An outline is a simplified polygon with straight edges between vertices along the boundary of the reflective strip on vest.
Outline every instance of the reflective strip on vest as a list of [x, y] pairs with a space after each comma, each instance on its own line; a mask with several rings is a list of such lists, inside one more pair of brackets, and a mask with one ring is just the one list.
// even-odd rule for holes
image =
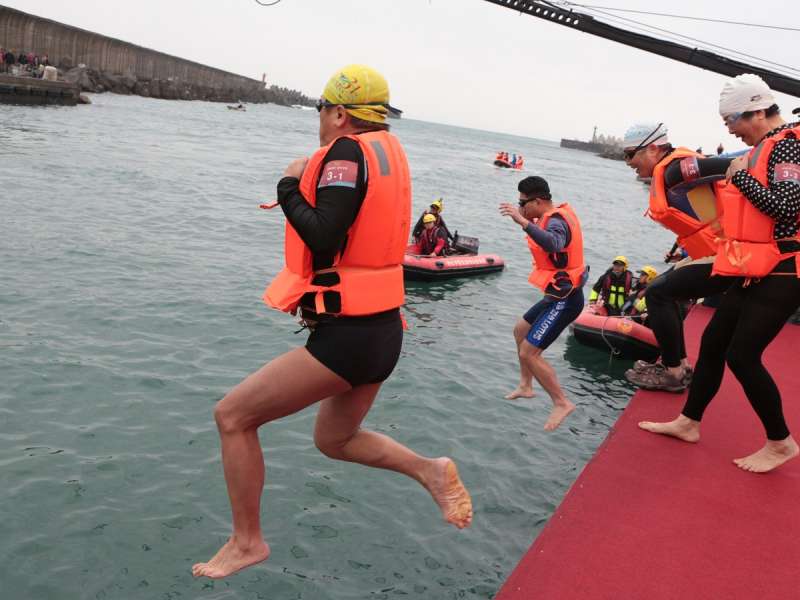
[[613, 285], [609, 285], [609, 296], [606, 302], [613, 307], [617, 308], [621, 308], [625, 301], [626, 296], [625, 293], [625, 286]]
[[370, 144], [375, 152], [379, 163], [380, 171], [380, 175], [387, 176], [391, 173], [388, 159], [382, 145], [379, 141], [371, 141]]

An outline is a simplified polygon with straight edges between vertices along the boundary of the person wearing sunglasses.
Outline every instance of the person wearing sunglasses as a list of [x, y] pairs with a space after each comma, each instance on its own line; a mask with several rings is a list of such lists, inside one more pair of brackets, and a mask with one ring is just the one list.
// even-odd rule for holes
[[403, 473], [423, 485], [438, 505], [445, 520], [459, 528], [470, 526], [473, 506], [453, 461], [449, 457], [427, 458], [384, 435], [361, 427], [382, 385], [396, 365], [402, 348], [403, 326], [399, 308], [405, 301], [402, 264], [410, 227], [411, 183], [407, 159], [399, 140], [388, 132], [389, 86], [381, 74], [369, 67], [351, 64], [337, 71], [326, 85], [319, 106], [319, 149], [310, 157], [291, 161], [278, 185], [278, 200], [286, 218], [285, 267], [268, 286], [263, 298], [270, 307], [295, 314], [298, 309], [311, 332], [305, 346], [294, 349], [270, 361], [227, 393], [213, 411], [221, 440], [223, 468], [232, 510], [233, 530], [229, 539], [210, 561], [193, 565], [193, 575], [220, 578], [268, 558], [270, 551], [260, 528], [260, 502], [265, 476], [263, 452], [259, 442], [258, 427], [320, 402], [314, 433], [315, 446], [328, 457]]
[[800, 448], [791, 435], [783, 416], [780, 392], [762, 361], [762, 354], [800, 304], [800, 122], [786, 123], [767, 84], [758, 75], [746, 74], [727, 80], [720, 95], [719, 112], [730, 133], [752, 147], [748, 155], [734, 159], [728, 168], [728, 181], [721, 189], [725, 211], [722, 217], [723, 232], [713, 266], [713, 274], [732, 282], [703, 334], [695, 373], [683, 411], [675, 420], [664, 423], [644, 421], [639, 424], [643, 429], [692, 442], [700, 440], [700, 424], [706, 408], [719, 391], [726, 363], [741, 384], [766, 433], [766, 444], [754, 453], [733, 461], [742, 470], [760, 473], [768, 472], [800, 454]]
[[523, 228], [534, 265], [528, 281], [543, 292], [544, 297], [532, 306], [516, 324], [513, 330], [518, 353], [520, 372], [519, 384], [506, 398], [533, 397], [532, 378], [536, 380], [549, 395], [553, 405], [544, 427], [546, 431], [555, 430], [576, 407], [564, 394], [554, 370], [542, 355], [568, 325], [576, 319], [584, 307], [583, 287], [588, 277], [588, 269], [584, 263], [582, 229], [575, 211], [566, 203], [554, 206], [547, 181], [540, 176], [529, 176], [518, 183], [519, 198], [517, 205], [506, 203], [500, 204], [500, 214], [509, 217]]
[[731, 159], [717, 157], [707, 158], [685, 147], [675, 148], [670, 144], [667, 128], [661, 123], [643, 123], [630, 126], [623, 139], [625, 161], [641, 177], [651, 177], [648, 215], [654, 220], [677, 235], [677, 242], [688, 254], [688, 259], [676, 263], [676, 268], [667, 271], [649, 284], [646, 294], [650, 325], [661, 349], [661, 358], [656, 362], [637, 361], [625, 374], [628, 381], [644, 389], [681, 392], [688, 387], [693, 371], [687, 359], [683, 330], [684, 306], [690, 300], [723, 292], [731, 282], [725, 278], [711, 276], [711, 264], [717, 248], [716, 238], [719, 234], [718, 216], [720, 212], [717, 187], [725, 174]]

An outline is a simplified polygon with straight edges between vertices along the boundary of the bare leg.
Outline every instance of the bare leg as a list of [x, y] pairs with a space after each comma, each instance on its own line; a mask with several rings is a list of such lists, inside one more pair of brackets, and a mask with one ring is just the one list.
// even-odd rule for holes
[[549, 395], [553, 403], [553, 407], [544, 428], [548, 432], [556, 429], [570, 413], [574, 411], [575, 405], [567, 399], [559, 383], [555, 372], [542, 355], [542, 350], [532, 345], [526, 339], [521, 343], [520, 360], [524, 362], [537, 381]]
[[404, 474], [418, 481], [429, 491], [439, 506], [446, 521], [460, 528], [469, 526], [472, 519], [472, 508], [470, 496], [460, 480], [455, 464], [450, 458], [444, 457], [433, 459], [420, 456], [388, 436], [360, 428], [361, 422], [369, 410], [381, 384], [371, 384], [360, 386], [322, 401], [315, 426], [315, 444], [326, 456], [336, 459], [394, 471]]
[[194, 564], [193, 575], [220, 578], [268, 558], [270, 550], [263, 538], [260, 525], [260, 500], [264, 482], [264, 464], [262, 451], [256, 432], [260, 425], [294, 413], [330, 395], [342, 393], [350, 387], [348, 383], [313, 358], [305, 348], [298, 348], [280, 356], [249, 376], [226, 395], [216, 406], [215, 415], [221, 441], [223, 466], [232, 510], [233, 532], [229, 540], [209, 562]]
[[514, 328], [514, 334], [519, 362], [520, 370], [520, 380], [517, 388], [505, 396], [506, 399], [514, 399], [524, 397], [534, 397], [534, 392], [532, 386], [532, 381], [533, 373], [522, 357], [521, 352], [522, 343], [525, 339], [531, 327], [532, 326], [523, 319], [519, 319]]
[[695, 443], [700, 440], [700, 421], [693, 420], [681, 414], [674, 421], [660, 423], [656, 422], [642, 421], [638, 423], [639, 427], [647, 431], [677, 438], [686, 442]]
[[776, 468], [789, 460], [794, 458], [800, 454], [800, 449], [793, 438], [790, 436], [785, 439], [780, 441], [768, 440], [763, 448], [753, 454], [743, 458], [735, 459], [733, 462], [740, 468], [746, 471], [757, 473], [766, 473]]

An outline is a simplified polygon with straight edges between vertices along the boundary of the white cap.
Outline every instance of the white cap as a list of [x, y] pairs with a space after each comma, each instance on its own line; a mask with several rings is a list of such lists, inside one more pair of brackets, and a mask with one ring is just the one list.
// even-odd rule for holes
[[774, 95], [762, 78], [754, 74], [743, 74], [730, 79], [725, 83], [720, 94], [719, 107], [719, 112], [722, 117], [734, 114], [765, 109], [775, 104]]
[[651, 144], [661, 145], [665, 145], [669, 143], [668, 136], [668, 130], [663, 123], [657, 123], [648, 122], [644, 123], [638, 123], [632, 126], [625, 132], [623, 140], [623, 147], [626, 148], [644, 146]]

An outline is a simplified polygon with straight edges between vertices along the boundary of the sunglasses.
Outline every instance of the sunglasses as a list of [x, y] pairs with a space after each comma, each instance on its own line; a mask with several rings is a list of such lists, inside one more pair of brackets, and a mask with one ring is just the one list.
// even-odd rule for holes
[[639, 150], [643, 149], [641, 148], [643, 147], [639, 146], [633, 149], [628, 149], [623, 151], [623, 157], [626, 161], [630, 162]]
[[740, 112], [739, 112], [724, 116], [723, 120], [726, 126], [731, 126], [739, 120], [744, 114]]
[[611, 263], [613, 264], [611, 265], [618, 266], [625, 266], [625, 263], [619, 261], [615, 261]]
[[334, 107], [337, 106], [341, 106], [345, 108], [357, 108], [369, 106], [382, 106], [388, 109], [389, 105], [384, 103], [376, 102], [367, 103], [351, 104], [333, 103], [321, 98], [316, 101], [315, 107], [318, 113], [324, 108]]
[[519, 207], [523, 207], [528, 203], [536, 200], [536, 198], [530, 198], [526, 199], [520, 199], [518, 202]]

